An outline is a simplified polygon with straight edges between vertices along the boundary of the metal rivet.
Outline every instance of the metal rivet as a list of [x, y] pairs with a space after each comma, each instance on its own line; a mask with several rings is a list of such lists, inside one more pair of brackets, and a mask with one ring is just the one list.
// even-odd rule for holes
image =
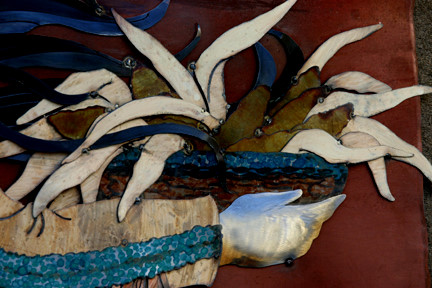
[[119, 106], [119, 104], [116, 104], [113, 106], [117, 109]]
[[219, 122], [222, 126], [225, 122], [225, 120], [224, 119], [220, 119]]
[[264, 125], [266, 125], [266, 126], [271, 124], [272, 122], [272, 118], [269, 116], [265, 116], [264, 119]]
[[82, 151], [83, 154], [88, 154], [90, 150], [89, 148], [83, 148]]
[[121, 241], [121, 245], [124, 246], [128, 245], [128, 240], [126, 239], [122, 239]]
[[123, 64], [126, 68], [131, 69], [135, 68], [137, 64], [136, 60], [133, 57], [129, 56], [128, 56], [123, 59]]
[[324, 102], [324, 98], [323, 97], [319, 97], [317, 100], [318, 103], [323, 103]]
[[206, 109], [204, 108], [202, 108], [201, 113], [205, 113], [206, 111]]
[[229, 104], [227, 104], [226, 108], [227, 110], [231, 108], [231, 105]]
[[194, 71], [195, 69], [196, 71], [196, 66], [195, 62], [191, 62], [188, 66], [190, 70]]
[[136, 197], [135, 200], [134, 204], [138, 204], [142, 202], [142, 198], [140, 197]]
[[297, 76], [293, 76], [291, 79], [291, 84], [293, 85], [297, 85], [298, 84], [298, 80]]
[[221, 131], [220, 130], [218, 126], [217, 128], [215, 128], [212, 130], [213, 134], [217, 134]]
[[187, 142], [189, 141], [185, 142], [183, 146], [184, 148], [184, 153], [189, 156], [192, 154], [193, 149], [193, 145], [189, 142]]
[[285, 261], [285, 265], [289, 267], [293, 265], [294, 263], [294, 259], [292, 258], [287, 258]]
[[257, 128], [254, 133], [255, 136], [258, 137], [262, 136], [263, 135], [263, 131], [259, 128]]

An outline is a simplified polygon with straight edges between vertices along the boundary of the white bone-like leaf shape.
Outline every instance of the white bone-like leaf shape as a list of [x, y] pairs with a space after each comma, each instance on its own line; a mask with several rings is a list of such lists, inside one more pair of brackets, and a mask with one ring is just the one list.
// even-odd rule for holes
[[[40, 190], [35, 199], [32, 212], [33, 216], [36, 217], [45, 209], [49, 202], [56, 198], [60, 193], [69, 188], [79, 185], [89, 177], [93, 173], [97, 171], [104, 163], [122, 144], [116, 144], [103, 148], [90, 151], [87, 153], [81, 154], [79, 158], [72, 162], [61, 166], [48, 178]], [[125, 129], [142, 125], [143, 122], [140, 118], [134, 121], [130, 121], [118, 126], [111, 131], [116, 132]]]
[[332, 93], [321, 103], [316, 104], [310, 111], [306, 117], [305, 121], [311, 116], [320, 113], [326, 112], [348, 103], [352, 103], [354, 107], [353, 113], [357, 116], [370, 117], [395, 107], [396, 106], [405, 100], [417, 96], [432, 93], [432, 87], [421, 85], [414, 85], [416, 86], [407, 87], [394, 90], [385, 93], [365, 95], [346, 92], [341, 92], [337, 91]]
[[5, 192], [6, 195], [12, 199], [17, 201], [23, 198], [37, 187], [46, 178], [60, 166], [61, 162], [68, 154], [62, 153], [34, 153], [30, 158], [26, 165], [25, 169], [21, 175]]
[[367, 148], [349, 148], [342, 145], [332, 136], [323, 130], [317, 129], [312, 129], [308, 130], [303, 130], [296, 134], [286, 145], [281, 151], [287, 153], [299, 153], [310, 152], [318, 155], [330, 163], [351, 163], [353, 164], [373, 160], [384, 156], [388, 154], [403, 157], [411, 157], [413, 154], [387, 146], [379, 146]]
[[93, 129], [89, 134], [85, 141], [72, 153], [62, 162], [67, 163], [73, 161], [82, 153], [82, 149], [89, 147], [110, 130], [117, 126], [130, 120], [148, 116], [168, 114], [181, 115], [195, 119], [202, 122], [211, 129], [215, 128], [219, 125], [219, 121], [213, 117], [201, 107], [183, 100], [162, 96], [155, 96], [151, 97], [135, 100], [125, 104], [104, 117], [94, 125]]
[[117, 213], [119, 222], [122, 222], [130, 208], [134, 203], [136, 198], [140, 195], [159, 178], [163, 171], [166, 159], [176, 152], [182, 149], [185, 141], [178, 135], [166, 134], [153, 135], [143, 149], [139, 159], [135, 164], [133, 169], [133, 173], [128, 183], [125, 191], [119, 203]]
[[[371, 171], [376, 185], [380, 194], [386, 199], [390, 201], [394, 201], [395, 199], [391, 193], [390, 189], [388, 185], [387, 178], [386, 167], [384, 158], [379, 158], [374, 160], [368, 161], [368, 165]], [[370, 147], [379, 146], [380, 144], [377, 139], [370, 135], [366, 133], [362, 132], [351, 132], [344, 135], [339, 139], [344, 146], [351, 148], [365, 148]]]
[[200, 56], [196, 63], [196, 69], [195, 71], [196, 77], [203, 90], [206, 97], [207, 97], [207, 89], [211, 75], [213, 70], [219, 62], [230, 57], [251, 46], [261, 39], [275, 24], [281, 20], [284, 16], [296, 2], [296, 0], [290, 0], [284, 2], [266, 13], [262, 14], [251, 20], [243, 23], [227, 31], [217, 38]]
[[271, 193], [261, 193], [244, 195], [235, 200], [227, 209], [220, 214], [220, 221], [224, 231], [222, 256], [220, 265], [231, 264], [242, 266], [248, 266], [263, 267], [283, 263], [289, 258], [295, 259], [305, 254], [309, 249], [313, 241], [319, 234], [323, 222], [330, 218], [336, 209], [345, 199], [346, 195], [339, 195], [317, 203], [301, 205], [288, 205], [302, 195], [301, 189], [287, 192]]
[[223, 71], [227, 60], [218, 65], [214, 71], [211, 80], [208, 93], [209, 93], [211, 101], [208, 102], [210, 113], [213, 117], [218, 118], [216, 119], [226, 120], [227, 108], [227, 104], [225, 96], [224, 76]]
[[[64, 94], [80, 94], [95, 91], [102, 87], [98, 92], [102, 96], [110, 102], [108, 102], [101, 98], [89, 99], [75, 105], [69, 106], [64, 110], [73, 111], [87, 107], [92, 103], [93, 107], [96, 105], [113, 109], [114, 105], [121, 105], [132, 100], [132, 96], [130, 90], [125, 82], [113, 73], [105, 69], [101, 69], [93, 71], [73, 73], [60, 84], [55, 90]], [[18, 125], [20, 125], [31, 121], [54, 110], [62, 106], [45, 99], [43, 99], [35, 106], [30, 109], [16, 121]]]
[[376, 138], [381, 145], [390, 145], [397, 148], [408, 152], [413, 154], [413, 157], [407, 158], [401, 158], [394, 155], [393, 159], [405, 162], [417, 168], [432, 182], [432, 165], [428, 160], [417, 148], [398, 137], [398, 136], [385, 126], [379, 122], [373, 119], [361, 117], [358, 116], [353, 119], [349, 121], [347, 125], [342, 131], [342, 135], [351, 132], [357, 131], [367, 133], [371, 135]]
[[86, 178], [80, 185], [81, 194], [83, 203], [92, 203], [96, 201], [99, 190], [100, 182], [102, 178], [104, 172], [107, 167], [115, 157], [119, 155], [123, 150], [120, 146], [115, 152], [108, 156], [102, 164], [98, 169], [98, 170], [93, 173]]
[[187, 70], [162, 44], [150, 34], [134, 26], [113, 10], [112, 11], [113, 15], [119, 27], [130, 41], [137, 49], [139, 51], [150, 60], [155, 68], [170, 84], [181, 98], [202, 108], [206, 107], [205, 106], [202, 96], [193, 78]]
[[380, 29], [384, 26], [380, 22], [380, 24], [373, 25], [354, 29], [343, 32], [333, 36], [324, 42], [308, 59], [296, 75], [298, 76], [306, 71], [313, 66], [317, 66], [321, 70], [328, 61], [338, 51], [343, 47], [351, 43], [361, 40]]
[[357, 71], [347, 71], [331, 77], [326, 81], [325, 85], [332, 89], [343, 89], [356, 91], [359, 93], [382, 93], [387, 92], [392, 90], [390, 86], [380, 81], [365, 73]]

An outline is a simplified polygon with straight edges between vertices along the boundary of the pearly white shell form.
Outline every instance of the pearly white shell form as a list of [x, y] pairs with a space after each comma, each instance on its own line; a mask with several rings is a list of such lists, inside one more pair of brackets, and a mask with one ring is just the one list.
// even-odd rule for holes
[[283, 263], [289, 258], [295, 259], [305, 254], [309, 249], [313, 241], [319, 234], [322, 224], [331, 217], [336, 209], [345, 199], [346, 195], [339, 195], [317, 203], [301, 205], [288, 205], [303, 195], [301, 190], [284, 192], [249, 194], [239, 197], [224, 211], [220, 215], [220, 222], [223, 227], [223, 251], [220, 265], [231, 264], [242, 266], [263, 267]]

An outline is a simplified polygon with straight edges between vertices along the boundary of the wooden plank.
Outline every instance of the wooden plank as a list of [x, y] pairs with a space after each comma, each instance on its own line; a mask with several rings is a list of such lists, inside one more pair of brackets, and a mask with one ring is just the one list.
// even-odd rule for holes
[[[181, 233], [192, 228], [197, 225], [214, 225], [219, 223], [219, 215], [215, 204], [211, 197], [208, 196], [191, 200], [144, 200], [140, 203], [133, 206], [123, 222], [117, 223], [116, 209], [118, 205], [119, 199], [101, 201], [89, 204], [78, 205], [57, 211], [58, 214], [72, 219], [69, 221], [62, 219], [49, 210], [44, 210], [45, 225], [44, 230], [40, 237], [36, 237], [41, 227], [41, 220], [37, 221], [36, 227], [28, 236], [26, 232], [32, 224], [31, 205], [29, 205], [17, 215], [9, 219], [0, 221], [0, 247], [9, 252], [13, 252], [30, 256], [57, 253], [64, 254], [70, 252], [76, 253], [102, 249], [113, 246], [119, 246], [122, 242], [133, 243], [147, 241], [154, 237], [159, 237]], [[218, 265], [218, 259], [206, 259], [173, 272], [167, 273], [169, 287], [181, 287], [200, 284], [205, 285], [211, 285], [215, 277]], [[1, 191], [0, 198], [2, 205], [0, 217], [5, 217], [22, 208], [21, 204], [10, 199]]]

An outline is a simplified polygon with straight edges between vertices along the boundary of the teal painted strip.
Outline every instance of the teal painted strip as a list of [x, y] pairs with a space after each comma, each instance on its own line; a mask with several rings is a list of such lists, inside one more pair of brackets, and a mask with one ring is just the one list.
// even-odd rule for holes
[[222, 245], [221, 225], [205, 226], [196, 226], [192, 229], [181, 234], [152, 239], [145, 242], [128, 244], [124, 246], [112, 247], [107, 248], [102, 251], [92, 251], [80, 253], [70, 253], [63, 255], [57, 254], [29, 257], [8, 252], [0, 248], [0, 287], [7, 287], [95, 287], [99, 287], [124, 284], [140, 277], [146, 277], [153, 278], [158, 274], [181, 268], [187, 264], [192, 264], [201, 259], [216, 258], [221, 255]]

